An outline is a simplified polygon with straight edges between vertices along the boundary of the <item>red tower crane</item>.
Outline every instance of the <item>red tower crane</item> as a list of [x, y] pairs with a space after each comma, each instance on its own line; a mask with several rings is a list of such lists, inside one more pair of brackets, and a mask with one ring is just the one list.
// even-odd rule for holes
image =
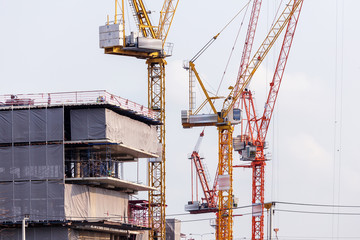
[[191, 158], [192, 164], [196, 167], [197, 179], [199, 179], [200, 184], [202, 188], [204, 195], [202, 199], [201, 203], [192, 199], [185, 207], [185, 210], [190, 212], [191, 214], [195, 214], [213, 212], [218, 212], [218, 201], [217, 182], [218, 170], [215, 177], [214, 182], [212, 188], [210, 185], [210, 178], [207, 172], [207, 168], [203, 160], [200, 156], [199, 151], [200, 145], [204, 136], [204, 130], [200, 134], [199, 138], [193, 152], [192, 151]]
[[[303, 1], [301, 1], [299, 6], [291, 17], [288, 24], [277, 63], [276, 69], [271, 83], [264, 111], [262, 117], [257, 117], [254, 103], [251, 91], [247, 89], [241, 93], [240, 102], [242, 107], [245, 111], [247, 121], [243, 121], [241, 125], [247, 125], [240, 128], [242, 132], [240, 136], [234, 139], [234, 149], [238, 151], [242, 156], [243, 160], [250, 160], [253, 173], [252, 182], [252, 202], [253, 206], [252, 229], [252, 239], [254, 240], [263, 239], [264, 233], [264, 219], [263, 215], [264, 201], [264, 183], [265, 167], [267, 158], [264, 153], [265, 145], [265, 141], [269, 125], [277, 98], [282, 79], [288, 58], [300, 14], [302, 7]], [[238, 81], [237, 86], [244, 84], [240, 81]], [[300, 0], [294, 0], [295, 3]]]

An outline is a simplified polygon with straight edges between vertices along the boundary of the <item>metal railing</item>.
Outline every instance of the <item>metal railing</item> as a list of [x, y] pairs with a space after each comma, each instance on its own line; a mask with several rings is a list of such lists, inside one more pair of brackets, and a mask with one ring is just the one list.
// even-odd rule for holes
[[86, 159], [81, 160], [65, 160], [65, 174], [67, 179], [76, 178], [99, 177], [111, 177], [121, 179], [121, 171], [119, 166], [120, 162], [109, 159]]
[[120, 97], [112, 94], [104, 90], [97, 90], [95, 91], [82, 91], [70, 92], [48, 93], [24, 94], [18, 94], [16, 95], [12, 94], [0, 95], [0, 106], [48, 106], [61, 105], [84, 104], [109, 104], [114, 105], [121, 108], [149, 118], [156, 119], [156, 113], [152, 110], [147, 108], [142, 105]]

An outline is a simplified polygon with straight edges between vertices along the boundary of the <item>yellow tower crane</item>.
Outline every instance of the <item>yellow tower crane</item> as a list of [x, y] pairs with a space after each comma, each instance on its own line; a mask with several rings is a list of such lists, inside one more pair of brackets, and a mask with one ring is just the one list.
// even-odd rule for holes
[[115, 12], [114, 21], [110, 22], [108, 16], [107, 24], [99, 28], [100, 34], [100, 47], [104, 49], [104, 54], [111, 54], [135, 57], [141, 59], [145, 59], [148, 66], [148, 107], [157, 113], [157, 120], [162, 123], [158, 128], [158, 138], [161, 148], [158, 153], [159, 158], [149, 161], [148, 166], [149, 185], [157, 189], [149, 193], [149, 225], [152, 229], [149, 233], [149, 238], [154, 239], [165, 240], [165, 209], [166, 205], [165, 200], [165, 119], [165, 65], [167, 64], [165, 58], [171, 56], [173, 44], [165, 43], [179, 0], [164, 0], [160, 14], [158, 26], [153, 26], [149, 17], [150, 12], [148, 12], [142, 0], [129, 0], [129, 4], [138, 27], [138, 32], [125, 33], [125, 29], [124, 0], [115, 0]]
[[[233, 159], [232, 155], [233, 149], [233, 138], [232, 136], [234, 125], [240, 124], [241, 110], [234, 108], [234, 105], [244, 90], [250, 83], [251, 79], [262, 62], [297, 9], [302, 4], [303, 0], [293, 1], [295, 0], [289, 0], [285, 8], [271, 28], [267, 36], [254, 55], [243, 73], [239, 78], [242, 84], [235, 93], [234, 87], [230, 87], [231, 91], [224, 101], [221, 110], [217, 111], [213, 101], [220, 97], [211, 97], [205, 87], [195, 67], [194, 61], [191, 60], [186, 68], [189, 70], [189, 110], [183, 110], [181, 114], [183, 128], [211, 126], [216, 126], [218, 130], [218, 142], [219, 146], [218, 161], [218, 205], [217, 220], [216, 239], [223, 240], [233, 240], [233, 217], [232, 213], [233, 203]], [[193, 87], [195, 77], [207, 99], [195, 110]], [[212, 110], [212, 114], [199, 114], [206, 104], [209, 104]], [[213, 38], [215, 39], [220, 35], [218, 34]], [[197, 60], [198, 56], [192, 58]]]

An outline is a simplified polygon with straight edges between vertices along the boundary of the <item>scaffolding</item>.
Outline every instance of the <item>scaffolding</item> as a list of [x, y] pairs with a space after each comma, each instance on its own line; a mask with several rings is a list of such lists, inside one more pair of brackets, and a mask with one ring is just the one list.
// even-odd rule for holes
[[148, 217], [148, 210], [149, 202], [145, 200], [130, 200], [129, 203], [129, 216], [130, 216], [129, 220], [131, 224], [143, 226], [149, 226]]

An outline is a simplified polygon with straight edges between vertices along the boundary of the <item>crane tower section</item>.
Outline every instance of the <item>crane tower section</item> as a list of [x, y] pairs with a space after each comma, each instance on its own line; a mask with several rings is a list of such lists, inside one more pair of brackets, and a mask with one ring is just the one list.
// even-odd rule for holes
[[124, 1], [115, 0], [115, 14], [114, 21], [110, 22], [108, 17], [106, 24], [99, 27], [100, 43], [100, 48], [103, 48], [105, 54], [109, 54], [135, 57], [141, 59], [145, 59], [148, 66], [148, 107], [156, 113], [156, 118], [161, 124], [157, 129], [159, 145], [158, 154], [159, 157], [148, 161], [149, 185], [157, 189], [149, 193], [149, 225], [151, 229], [149, 232], [149, 239], [166, 240], [165, 221], [165, 163], [166, 159], [165, 154], [165, 72], [166, 61], [165, 58], [171, 56], [172, 48], [173, 44], [165, 43], [179, 0], [165, 0], [162, 8], [160, 12], [159, 25], [155, 26], [152, 24], [149, 16], [150, 12], [146, 8], [143, 0], [129, 0], [130, 7], [136, 23], [138, 27], [138, 31], [126, 32], [125, 26]]

